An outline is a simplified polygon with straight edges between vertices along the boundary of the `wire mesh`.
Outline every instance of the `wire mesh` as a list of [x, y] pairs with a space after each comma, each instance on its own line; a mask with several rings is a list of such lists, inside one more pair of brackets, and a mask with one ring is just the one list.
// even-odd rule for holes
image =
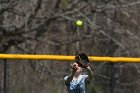
[[[63, 79], [65, 75], [69, 74], [71, 70], [70, 65], [73, 62], [48, 61], [44, 60], [40, 61], [34, 60], [7, 60], [6, 81], [6, 91], [4, 91], [4, 60], [0, 60], [0, 93], [68, 93]], [[94, 73], [94, 77], [90, 84], [88, 86], [89, 93], [135, 93], [139, 93], [139, 91], [138, 87], [140, 86], [139, 81], [139, 63], [124, 63], [126, 64], [118, 63], [113, 64], [109, 63], [93, 63], [92, 62], [91, 67]]]

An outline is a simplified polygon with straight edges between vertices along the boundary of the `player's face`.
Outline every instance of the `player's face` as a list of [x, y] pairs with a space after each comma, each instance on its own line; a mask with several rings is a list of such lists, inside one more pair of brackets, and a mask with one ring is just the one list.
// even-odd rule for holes
[[82, 70], [82, 68], [78, 66], [77, 71], [75, 72], [80, 73]]

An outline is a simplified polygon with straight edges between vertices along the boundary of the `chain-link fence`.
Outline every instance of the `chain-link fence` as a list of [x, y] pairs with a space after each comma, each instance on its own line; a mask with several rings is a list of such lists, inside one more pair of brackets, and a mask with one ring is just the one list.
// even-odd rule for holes
[[0, 85], [1, 85], [0, 88], [1, 89], [0, 92], [3, 93], [66, 93], [66, 89], [64, 84], [64, 80], [63, 79], [66, 74], [69, 70], [69, 63], [59, 62], [52, 61], [48, 61], [42, 60], [43, 61], [27, 60], [1, 60], [0, 65]]
[[[68, 93], [63, 79], [66, 74], [67, 76], [70, 72], [70, 65], [72, 62], [53, 61], [41, 60], [43, 61], [31, 60], [1, 60], [0, 63], [0, 93]], [[138, 83], [140, 79], [137, 77], [139, 77], [138, 68], [139, 70], [138, 62], [137, 64], [133, 63], [128, 64], [128, 63], [101, 63], [93, 63], [92, 62], [91, 67], [94, 73], [94, 77], [90, 84], [89, 84], [88, 88], [90, 92], [88, 93], [139, 93], [139, 83]]]

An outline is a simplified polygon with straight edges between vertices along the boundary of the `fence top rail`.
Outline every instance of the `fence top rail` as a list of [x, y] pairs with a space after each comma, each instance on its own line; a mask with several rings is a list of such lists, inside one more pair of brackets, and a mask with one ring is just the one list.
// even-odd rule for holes
[[[27, 60], [25, 59], [30, 60], [52, 60], [67, 61], [74, 61], [75, 56], [71, 56], [61, 55], [42, 55], [44, 54], [40, 55], [26, 54], [0, 54], [0, 59], [23, 59]], [[105, 57], [93, 56], [89, 56], [90, 61], [93, 62], [135, 62], [133, 63], [138, 62], [136, 63], [140, 62], [140, 58], [132, 57]]]

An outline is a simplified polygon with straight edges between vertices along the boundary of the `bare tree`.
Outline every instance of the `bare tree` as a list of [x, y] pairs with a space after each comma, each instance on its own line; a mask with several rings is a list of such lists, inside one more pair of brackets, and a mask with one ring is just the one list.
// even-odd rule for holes
[[[136, 0], [84, 0], [17, 0], [1, 0], [0, 3], [0, 53], [18, 53], [41, 54], [53, 54], [74, 55], [79, 52], [84, 52], [89, 55], [104, 56], [124, 56], [139, 57], [140, 53], [139, 48], [140, 48], [139, 39], [140, 32], [139, 31], [140, 28], [139, 23], [139, 11], [140, 1]], [[57, 93], [66, 93], [63, 81], [62, 76], [70, 71], [70, 62], [63, 63], [55, 61], [37, 61], [29, 60], [27, 61], [19, 60], [13, 64], [9, 63], [9, 69], [12, 69], [9, 72], [9, 88], [9, 92], [13, 91], [24, 90], [24, 93], [32, 92], [35, 93], [41, 92], [42, 93], [53, 93], [57, 91]], [[118, 63], [114, 65], [113, 69], [114, 77], [114, 81], [115, 85], [113, 89], [114, 93], [139, 93], [140, 90], [138, 89], [139, 85], [139, 64], [126, 64]], [[103, 93], [110, 92], [111, 73], [112, 69], [111, 64], [105, 62], [101, 63], [93, 63], [92, 67], [94, 71], [95, 78], [91, 84], [91, 92], [95, 91], [98, 93]], [[75, 20], [80, 19], [84, 22], [83, 27], [79, 28], [75, 26]], [[13, 74], [17, 71], [21, 72], [18, 74]], [[28, 87], [24, 86], [28, 84]], [[23, 63], [18, 63], [21, 61]], [[24, 82], [21, 81], [24, 80]]]

